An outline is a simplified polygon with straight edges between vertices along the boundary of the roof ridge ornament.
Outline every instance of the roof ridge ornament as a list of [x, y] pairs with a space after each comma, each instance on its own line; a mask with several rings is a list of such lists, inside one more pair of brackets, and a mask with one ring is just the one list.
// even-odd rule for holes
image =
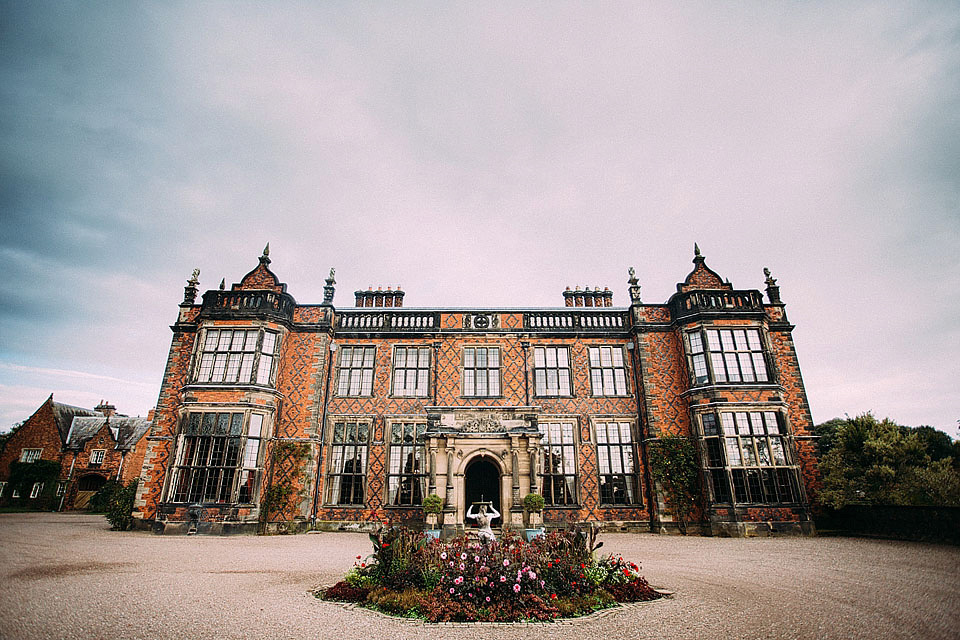
[[194, 305], [198, 291], [200, 268], [195, 268], [184, 289], [184, 298], [181, 305]]
[[776, 285], [777, 280], [772, 277], [770, 270], [766, 267], [763, 267], [763, 272], [765, 276], [766, 291], [771, 304], [780, 304], [781, 302], [779, 291], [779, 286]]
[[271, 261], [269, 257], [269, 241], [265, 246], [262, 254], [259, 259], [261, 264], [269, 265]]
[[328, 277], [325, 279], [324, 294], [324, 298], [322, 306], [333, 306], [333, 301], [335, 293], [335, 268], [331, 266]]
[[634, 267], [630, 266], [628, 270], [629, 277], [628, 281], [629, 287], [629, 293], [632, 305], [641, 305], [641, 287], [638, 283]]

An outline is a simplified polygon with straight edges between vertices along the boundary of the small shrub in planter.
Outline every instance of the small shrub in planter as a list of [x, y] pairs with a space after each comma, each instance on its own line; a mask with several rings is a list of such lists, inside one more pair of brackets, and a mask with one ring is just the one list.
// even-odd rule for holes
[[422, 507], [425, 514], [429, 530], [436, 530], [438, 522], [438, 516], [442, 511], [443, 505], [443, 501], [437, 494], [430, 494], [423, 500]]
[[529, 540], [543, 532], [540, 526], [540, 514], [544, 507], [545, 501], [541, 494], [531, 493], [525, 496], [523, 500], [523, 506], [527, 521], [528, 532], [527, 536]]

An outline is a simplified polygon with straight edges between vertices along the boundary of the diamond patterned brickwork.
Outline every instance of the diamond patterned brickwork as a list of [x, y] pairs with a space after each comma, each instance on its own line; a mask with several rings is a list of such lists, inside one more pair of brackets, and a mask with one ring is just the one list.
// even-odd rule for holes
[[177, 427], [177, 418], [182, 401], [180, 389], [186, 384], [190, 367], [191, 357], [197, 333], [193, 328], [185, 330], [177, 330], [174, 334], [164, 374], [153, 423], [153, 427], [148, 436], [148, 442], [141, 475], [142, 482], [137, 491], [137, 496], [134, 508], [134, 517], [153, 519], [157, 513], [157, 506], [160, 500], [164, 479], [168, 466], [172, 443]]
[[819, 474], [816, 467], [816, 454], [813, 440], [809, 438], [814, 434], [812, 417], [810, 411], [792, 337], [788, 331], [771, 331], [769, 335], [778, 374], [778, 380], [783, 388], [783, 399], [787, 404], [789, 417], [794, 436], [799, 438], [796, 442], [797, 456], [809, 498], [812, 502], [820, 485]]
[[642, 356], [642, 376], [647, 395], [645, 402], [649, 430], [652, 437], [663, 434], [687, 435], [691, 433], [687, 401], [681, 396], [689, 387], [689, 380], [679, 332], [676, 330], [667, 332], [655, 332], [640, 334], [639, 339]]

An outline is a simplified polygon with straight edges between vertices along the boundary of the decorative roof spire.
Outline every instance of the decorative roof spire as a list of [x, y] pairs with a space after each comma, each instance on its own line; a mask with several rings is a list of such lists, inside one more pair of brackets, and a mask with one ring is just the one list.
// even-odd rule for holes
[[198, 291], [199, 280], [198, 279], [200, 271], [197, 267], [193, 272], [184, 289], [184, 297], [182, 305], [194, 305]]
[[222, 278], [221, 282], [219, 285], [219, 290], [223, 291], [224, 289], [225, 291], [225, 278]]
[[333, 302], [335, 291], [334, 285], [336, 284], [335, 277], [335, 268], [331, 267], [328, 276], [325, 280], [324, 293], [324, 300], [321, 306], [333, 306]]
[[777, 304], [781, 303], [779, 291], [779, 286], [776, 285], [777, 280], [771, 276], [770, 270], [766, 267], [763, 267], [763, 272], [765, 276], [766, 291], [771, 304]]
[[265, 245], [262, 256], [259, 259], [261, 264], [269, 265], [271, 261], [269, 257], [269, 242]]

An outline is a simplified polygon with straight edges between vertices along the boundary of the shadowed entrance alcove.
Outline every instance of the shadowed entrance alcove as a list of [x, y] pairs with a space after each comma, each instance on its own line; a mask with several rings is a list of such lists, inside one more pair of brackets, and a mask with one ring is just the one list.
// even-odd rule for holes
[[[472, 503], [482, 501], [491, 502], [496, 510], [502, 514], [500, 490], [500, 470], [497, 464], [490, 458], [482, 456], [470, 462], [466, 468], [464, 475], [464, 514], [469, 509]], [[496, 518], [491, 521], [491, 526], [500, 526], [503, 518]], [[467, 519], [464, 524], [471, 526], [475, 521]]]

